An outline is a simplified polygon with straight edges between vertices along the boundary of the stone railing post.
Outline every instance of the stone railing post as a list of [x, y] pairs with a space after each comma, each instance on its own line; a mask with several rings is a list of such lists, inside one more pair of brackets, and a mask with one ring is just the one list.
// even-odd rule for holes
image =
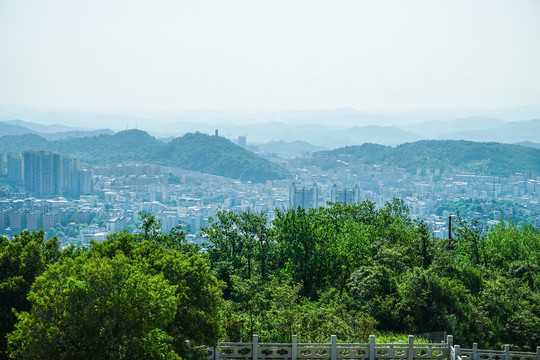
[[369, 360], [375, 360], [375, 335], [370, 335], [369, 338]]
[[[220, 360], [220, 350], [217, 346], [215, 349], [214, 347], [214, 355], [213, 359], [216, 360]], [[219, 344], [218, 345], [219, 347]]]
[[537, 360], [540, 360], [540, 346], [537, 346], [537, 350], [536, 354], [537, 356]]
[[331, 335], [331, 348], [330, 355], [331, 360], [336, 360], [337, 358], [337, 336], [335, 335]]
[[459, 345], [455, 345], [454, 347], [455, 351], [455, 357], [457, 360], [460, 356], [460, 347]]
[[409, 335], [408, 338], [408, 342], [407, 359], [409, 360], [413, 360], [414, 358], [414, 335]]
[[451, 358], [453, 347], [453, 336], [451, 335], [447, 335], [447, 339], [446, 340], [448, 348], [448, 360], [456, 360]]
[[477, 343], [473, 343], [472, 356], [472, 360], [478, 360], [478, 345]]
[[297, 336], [298, 335], [292, 335], [292, 339], [291, 354], [291, 360], [297, 360], [298, 351]]
[[254, 360], [258, 360], [258, 335], [253, 335], [252, 342], [252, 359]]
[[505, 346], [504, 352], [505, 350], [504, 360], [510, 360], [510, 353], [509, 355], [510, 350], [510, 346], [511, 345], [507, 344]]

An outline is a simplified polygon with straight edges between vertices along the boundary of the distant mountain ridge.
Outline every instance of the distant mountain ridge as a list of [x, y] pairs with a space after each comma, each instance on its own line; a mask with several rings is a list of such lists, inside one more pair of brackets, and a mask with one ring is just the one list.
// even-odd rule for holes
[[12, 124], [5, 122], [0, 122], [0, 134], [4, 136], [9, 135], [21, 135], [29, 133], [35, 133], [35, 132], [25, 127], [16, 124]]
[[190, 133], [165, 143], [140, 130], [125, 130], [112, 135], [105, 135], [49, 141], [35, 134], [26, 134], [19, 136], [8, 136], [0, 137], [0, 152], [34, 150], [44, 150], [53, 151], [80, 158], [84, 161], [96, 164], [110, 164], [131, 161], [154, 163], [159, 165], [175, 167], [247, 181], [261, 182], [269, 180], [286, 178], [289, 174], [284, 168], [236, 145], [223, 137], [211, 136], [199, 133]]
[[352, 161], [362, 163], [395, 166], [405, 168], [412, 172], [419, 168], [427, 168], [445, 170], [456, 172], [469, 172], [481, 175], [507, 176], [517, 172], [522, 172], [540, 175], [540, 150], [516, 145], [496, 143], [486, 143], [458, 140], [424, 140], [392, 147], [368, 143], [358, 146], [350, 146], [324, 152], [313, 153], [313, 165], [319, 161], [325, 167], [341, 166], [339, 161]]
[[277, 154], [281, 156], [290, 157], [300, 156], [306, 153], [309, 153], [314, 151], [318, 151], [327, 150], [323, 147], [314, 145], [303, 141], [298, 140], [293, 142], [277, 141], [272, 141], [257, 145], [259, 150], [268, 153], [273, 153]]
[[400, 127], [400, 128], [411, 131], [424, 138], [438, 139], [445, 138], [448, 134], [460, 131], [472, 131], [490, 129], [506, 124], [506, 122], [495, 118], [485, 117], [466, 117], [453, 120], [440, 121], [442, 120], [430, 121], [426, 121]]
[[[302, 141], [318, 146], [329, 148], [337, 148], [345, 146], [359, 145], [367, 142], [393, 146], [409, 142], [424, 140], [464, 140], [484, 142], [493, 142], [514, 143], [522, 141], [540, 142], [540, 120], [505, 122], [496, 118], [482, 117], [467, 117], [458, 119], [445, 121], [430, 121], [403, 126], [361, 125], [355, 125], [344, 128], [329, 125], [315, 124], [296, 124], [280, 122], [257, 123], [241, 126], [222, 123], [218, 124], [199, 126], [207, 131], [217, 128], [224, 134], [246, 134], [249, 142], [264, 143], [271, 141], [282, 141], [287, 142]], [[180, 129], [183, 124], [172, 125], [170, 130]], [[197, 126], [190, 123], [189, 126]]]
[[[263, 143], [271, 141], [293, 142], [298, 140], [327, 148], [334, 148], [371, 142], [392, 146], [424, 139], [466, 140], [487, 142], [492, 141], [511, 143], [526, 141], [540, 144], [540, 131], [532, 119], [540, 119], [540, 105], [529, 105], [506, 109], [397, 109], [385, 108], [362, 110], [347, 107], [330, 109], [314, 109], [260, 112], [221, 111], [217, 110], [193, 110], [173, 111], [133, 108], [115, 108], [85, 111], [40, 111], [22, 106], [0, 104], [0, 121], [8, 120], [11, 125], [20, 125], [40, 134], [77, 127], [80, 134], [62, 131], [62, 135], [42, 135], [50, 140], [73, 136], [92, 136], [100, 133], [84, 133], [85, 129], [79, 127], [104, 127], [115, 126], [115, 132], [120, 128], [143, 128], [153, 135], [165, 138], [197, 131], [212, 133], [217, 128], [226, 138], [235, 139], [241, 135], [247, 135], [248, 142]], [[0, 131], [0, 135], [21, 134], [13, 129], [10, 133]], [[50, 124], [54, 125], [41, 125], [36, 122]]]
[[443, 135], [445, 139], [460, 139], [474, 141], [495, 141], [509, 143], [513, 143], [523, 141], [540, 142], [540, 119], [531, 119], [533, 120], [506, 123], [496, 127], [488, 129], [465, 131], [460, 131]]
[[515, 143], [515, 145], [521, 145], [519, 146], [529, 147], [533, 148], [540, 149], [540, 143], [535, 143], [527, 141], [525, 141], [521, 142]]
[[76, 130], [75, 128], [64, 125], [58, 124], [47, 125], [30, 122], [17, 119], [12, 120], [4, 121], [4, 123], [21, 126], [36, 132], [41, 133], [47, 133], [64, 132]]
[[89, 136], [95, 136], [103, 134], [107, 134], [111, 135], [115, 132], [109, 129], [86, 130], [82, 130], [58, 124], [52, 125], [46, 125], [33, 123], [20, 120], [8, 120], [10, 121], [0, 122], [0, 136], [31, 134], [37, 134], [48, 140], [55, 140], [64, 139], [72, 137], [79, 138]]
[[[309, 143], [316, 146], [321, 146], [327, 148], [335, 148], [350, 145], [357, 145], [366, 142], [375, 142], [387, 145], [396, 145], [408, 141], [415, 141], [421, 139], [418, 135], [409, 131], [390, 126], [371, 125], [359, 126], [351, 126], [344, 128], [333, 127], [328, 125], [314, 124], [295, 124], [280, 122], [271, 122], [267, 123], [258, 123], [242, 126], [236, 126], [225, 124], [215, 124], [214, 128], [219, 129], [220, 133], [227, 134], [233, 133], [240, 134], [247, 134], [248, 141], [259, 143], [263, 143], [271, 141], [283, 141], [287, 142], [302, 141]], [[213, 128], [207, 126], [207, 131]]]

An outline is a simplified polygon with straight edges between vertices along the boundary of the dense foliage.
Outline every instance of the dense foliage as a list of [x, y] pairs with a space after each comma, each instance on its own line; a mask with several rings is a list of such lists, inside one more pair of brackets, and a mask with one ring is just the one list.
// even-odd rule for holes
[[222, 137], [210, 136], [199, 133], [191, 133], [175, 139], [166, 144], [166, 145], [156, 157], [160, 159], [167, 159], [167, 165], [172, 166], [248, 181], [248, 180], [260, 182], [269, 179], [283, 179], [287, 176], [287, 172], [279, 166], [257, 155], [234, 144], [228, 140]]
[[47, 266], [59, 260], [62, 255], [59, 249], [59, 243], [56, 238], [45, 241], [43, 231], [31, 233], [24, 230], [21, 234], [16, 234], [14, 239], [10, 241], [0, 235], [0, 358], [5, 351], [7, 346], [5, 335], [12, 330], [16, 320], [14, 311], [29, 311], [32, 303], [26, 299], [28, 293], [37, 276], [44, 272]]
[[371, 331], [418, 334], [441, 331], [454, 335], [458, 344], [469, 345], [474, 341], [484, 348], [497, 348], [506, 343], [522, 349], [534, 349], [540, 342], [540, 231], [531, 227], [518, 228], [514, 225], [503, 223], [483, 233], [476, 222], [458, 221], [455, 236], [457, 242], [434, 238], [426, 224], [412, 220], [402, 202], [395, 200], [378, 211], [370, 201], [355, 205], [333, 204], [329, 207], [305, 210], [300, 208], [278, 213], [271, 227], [266, 226], [265, 215], [220, 213], [206, 231], [213, 244], [207, 252], [218, 277], [228, 285], [224, 295], [227, 301], [224, 323], [225, 338], [231, 340], [247, 340], [252, 333], [258, 333], [266, 341], [290, 341], [291, 335], [296, 333], [303, 342], [326, 341], [331, 334], [337, 334], [340, 341], [360, 341]]
[[6, 135], [0, 137], [0, 152], [22, 152], [28, 150], [39, 150], [52, 151], [54, 148], [53, 143], [40, 136], [36, 134], [29, 133], [22, 135]]
[[13, 359], [47, 359], [66, 358], [89, 359], [99, 358], [132, 359], [177, 359], [195, 355], [197, 346], [217, 343], [221, 329], [222, 286], [214, 276], [207, 261], [191, 246], [185, 243], [184, 233], [176, 229], [170, 234], [162, 234], [156, 231], [159, 225], [152, 216], [147, 216], [140, 235], [114, 234], [102, 243], [93, 242], [90, 248], [75, 251], [71, 247], [61, 253], [55, 240], [43, 241], [43, 232], [30, 233], [26, 232], [12, 241], [2, 240], [0, 251], [2, 282], [2, 316], [9, 321], [2, 322], [2, 337], [5, 351], [6, 333], [9, 347], [8, 354]]
[[454, 241], [434, 238], [427, 224], [412, 219], [402, 201], [394, 200], [378, 210], [371, 201], [350, 205], [338, 203], [319, 209], [279, 211], [271, 225], [264, 214], [220, 212], [205, 231], [211, 243], [206, 254], [200, 254], [197, 247], [187, 244], [181, 227], [162, 235], [159, 221], [152, 215], [141, 214], [143, 219], [138, 235], [123, 233], [111, 235], [104, 243], [92, 242], [90, 248], [60, 250], [56, 239], [44, 241], [42, 232], [23, 232], [10, 241], [0, 237], [0, 309], [3, 352], [15, 359], [64, 358], [176, 359], [197, 355], [197, 345], [214, 345], [218, 340], [245, 341], [255, 333], [267, 342], [288, 342], [295, 333], [301, 342], [327, 341], [332, 333], [342, 342], [365, 342], [370, 333], [422, 334], [443, 331], [454, 335], [456, 343], [469, 347], [474, 340], [482, 348], [499, 348], [505, 343], [522, 350], [533, 350], [540, 342], [540, 230], [502, 222], [486, 231], [476, 222], [457, 219]]
[[52, 141], [48, 141], [34, 134], [29, 134], [18, 136], [4, 136], [0, 138], [0, 152], [5, 151], [45, 150], [54, 151], [81, 159], [86, 162], [96, 164], [113, 164], [127, 161], [146, 162], [166, 166], [170, 166], [248, 181], [262, 182], [266, 180], [277, 179], [284, 179], [288, 174], [284, 168], [234, 144], [230, 141], [222, 137], [211, 136], [199, 133], [188, 134], [167, 143], [162, 142], [143, 131], [137, 130], [126, 130], [113, 135], [104, 135]]
[[414, 171], [418, 168], [436, 168], [453, 172], [462, 171], [485, 175], [508, 176], [517, 172], [540, 174], [540, 149], [529, 148], [517, 145], [449, 140], [424, 140], [411, 143], [406, 143], [394, 147], [372, 144], [365, 144], [358, 146], [350, 146], [330, 151], [315, 153], [314, 158], [314, 163], [323, 163], [328, 168], [339, 164], [335, 161], [344, 157], [361, 163], [396, 166]]

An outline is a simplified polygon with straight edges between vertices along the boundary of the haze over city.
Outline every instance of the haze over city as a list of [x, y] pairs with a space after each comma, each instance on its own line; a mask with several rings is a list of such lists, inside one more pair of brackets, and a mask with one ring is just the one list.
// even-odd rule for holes
[[[427, 109], [498, 109], [540, 104], [540, 21], [540, 4], [536, 1], [387, 1], [230, 1], [100, 1], [85, 2], [63, 1], [7, 1], [0, 2], [0, 103], [30, 106], [41, 111], [81, 111], [137, 114], [149, 109], [173, 111], [197, 109], [254, 112], [339, 108], [350, 107], [373, 113], [385, 112], [380, 108]], [[124, 128], [124, 120], [110, 127]]]

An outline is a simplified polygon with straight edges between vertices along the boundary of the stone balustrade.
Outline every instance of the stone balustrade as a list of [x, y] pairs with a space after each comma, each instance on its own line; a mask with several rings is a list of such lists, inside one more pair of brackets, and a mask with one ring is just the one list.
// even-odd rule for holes
[[376, 343], [374, 335], [369, 336], [369, 343], [337, 343], [337, 337], [333, 334], [330, 343], [297, 343], [297, 336], [293, 334], [291, 343], [260, 343], [257, 335], [253, 335], [252, 342], [221, 342], [217, 349], [207, 349], [209, 354], [209, 360], [345, 360], [349, 359], [360, 360], [382, 360], [386, 359], [399, 360], [515, 360], [540, 360], [540, 345], [535, 353], [531, 352], [524, 352], [510, 351], [510, 346], [506, 345], [504, 350], [482, 350], [477, 348], [477, 344], [473, 344], [473, 349], [466, 349], [453, 344], [453, 338], [450, 334], [445, 342], [437, 343], [415, 343], [412, 334], [408, 339], [408, 343], [401, 344], [397, 343]]

